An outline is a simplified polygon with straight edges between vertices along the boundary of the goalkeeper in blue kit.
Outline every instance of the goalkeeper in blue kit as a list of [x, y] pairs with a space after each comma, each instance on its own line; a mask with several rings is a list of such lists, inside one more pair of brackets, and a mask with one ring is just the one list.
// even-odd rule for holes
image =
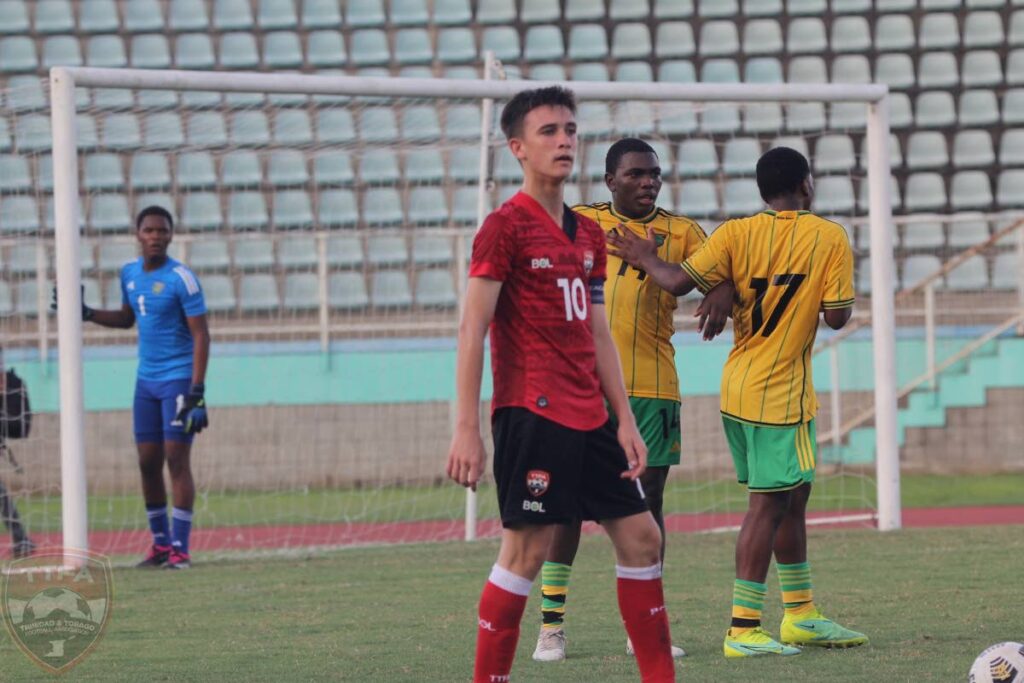
[[[209, 424], [203, 390], [210, 344], [204, 297], [198, 279], [187, 266], [169, 257], [167, 251], [173, 235], [173, 219], [167, 210], [154, 205], [141, 211], [136, 220], [136, 234], [142, 256], [123, 265], [120, 274], [122, 304], [119, 310], [96, 310], [82, 305], [83, 319], [106, 327], [128, 329], [137, 323], [139, 362], [133, 407], [135, 440], [137, 445], [144, 498], [153, 543], [140, 567], [182, 569], [190, 567], [189, 540], [195, 491], [190, 464], [190, 453], [193, 436]], [[165, 460], [171, 477], [173, 504], [170, 524], [167, 513], [167, 496], [163, 475]]]

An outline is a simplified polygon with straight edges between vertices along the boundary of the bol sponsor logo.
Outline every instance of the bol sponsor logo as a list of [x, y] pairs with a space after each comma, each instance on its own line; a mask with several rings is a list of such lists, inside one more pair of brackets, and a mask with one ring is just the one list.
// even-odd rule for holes
[[546, 513], [543, 503], [538, 501], [522, 500], [522, 510], [527, 511], [534, 512], [542, 514]]
[[109, 620], [111, 611], [112, 577], [109, 559], [102, 555], [86, 551], [55, 549], [8, 563], [3, 570], [1, 595], [4, 622], [14, 641], [31, 660], [51, 673], [63, 673], [82, 661], [98, 643]]
[[549, 269], [554, 267], [548, 257], [543, 257], [541, 258], [537, 258], [531, 259], [531, 269]]

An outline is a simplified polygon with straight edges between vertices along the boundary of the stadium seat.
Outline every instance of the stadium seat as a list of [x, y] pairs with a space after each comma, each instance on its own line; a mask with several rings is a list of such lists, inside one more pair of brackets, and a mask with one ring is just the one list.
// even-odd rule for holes
[[719, 205], [716, 195], [715, 183], [710, 180], [694, 179], [685, 181], [679, 186], [678, 198], [675, 203], [686, 215], [699, 218], [720, 214]]
[[347, 56], [342, 35], [339, 31], [331, 30], [318, 30], [309, 32], [307, 36], [307, 61], [310, 66], [318, 68], [341, 67], [347, 62]]
[[342, 21], [340, 5], [336, 0], [303, 0], [301, 22], [306, 29], [330, 28], [340, 28]]
[[963, 33], [963, 44], [965, 48], [990, 47], [1001, 47], [1004, 43], [1004, 36], [1002, 18], [998, 11], [973, 11], [967, 13]]
[[258, 7], [257, 22], [260, 28], [264, 30], [285, 29], [295, 29], [298, 23], [296, 9], [294, 0], [260, 0]]
[[[32, 114], [16, 118], [14, 131], [15, 146], [19, 152], [32, 152], [50, 149], [52, 139], [49, 115]], [[94, 146], [82, 143], [86, 142], [80, 126], [78, 140], [79, 148]]]
[[205, 33], [187, 33], [178, 35], [175, 39], [175, 64], [177, 68], [206, 70], [213, 69], [216, 63], [213, 47], [210, 35]]
[[701, 68], [700, 81], [708, 83], [736, 83], [740, 82], [739, 68], [735, 60], [727, 58], [705, 59]]
[[[477, 187], [472, 187], [464, 186], [455, 188], [453, 195], [452, 208], [452, 221], [458, 224], [474, 224], [478, 223], [477, 209]], [[490, 210], [489, 206], [486, 210]]]
[[[680, 57], [689, 57], [695, 53], [695, 44], [693, 30], [690, 23], [681, 21], [661, 22], [657, 27], [655, 49], [658, 59], [670, 59]], [[684, 63], [689, 65], [692, 72], [692, 65], [688, 62], [676, 62], [676, 64]], [[663, 62], [662, 67], [666, 66]]]
[[748, 55], [775, 54], [782, 52], [784, 46], [781, 27], [775, 19], [755, 19], [744, 23], [742, 47], [744, 53]]
[[263, 237], [248, 239], [240, 239], [235, 242], [234, 253], [234, 267], [241, 270], [256, 270], [269, 268], [274, 265], [274, 245], [271, 239]]
[[376, 267], [397, 266], [405, 266], [409, 260], [408, 246], [405, 239], [402, 235], [377, 233], [368, 237], [366, 259], [368, 263]]
[[384, 24], [386, 19], [383, 4], [383, 0], [360, 0], [360, 2], [354, 2], [342, 3], [346, 7], [345, 16], [345, 22], [348, 26], [353, 27], [380, 26]]
[[123, 3], [124, 17], [123, 28], [129, 33], [140, 33], [162, 31], [166, 27], [163, 11], [159, 0], [132, 0], [132, 2]]
[[142, 139], [138, 119], [134, 114], [128, 113], [108, 114], [104, 119], [103, 127], [102, 144], [106, 148], [114, 150], [122, 150], [135, 148], [142, 145]]
[[909, 137], [906, 160], [907, 167], [913, 170], [945, 167], [949, 162], [949, 156], [947, 150], [945, 134], [935, 131], [919, 131], [912, 133]]
[[1008, 85], [1019, 85], [1024, 84], [1024, 49], [1017, 49], [1009, 52], [1006, 64], [1006, 73], [1005, 77]]
[[650, 63], [646, 61], [630, 61], [626, 62], [619, 62], [616, 66], [615, 81], [642, 82], [653, 82], [653, 72]]
[[318, 142], [322, 144], [334, 145], [351, 143], [357, 138], [351, 112], [346, 109], [319, 109], [317, 113], [316, 129]]
[[118, 193], [92, 195], [89, 199], [88, 223], [91, 229], [100, 232], [128, 232], [132, 213], [129, 209], [125, 195]]
[[697, 81], [696, 72], [693, 63], [688, 60], [667, 60], [660, 63], [658, 70], [657, 79], [659, 82], [692, 83]]
[[1005, 167], [1014, 166], [1024, 166], [1024, 130], [1018, 129], [1011, 129], [1003, 131], [999, 149], [999, 164]]
[[27, 4], [22, 0], [14, 0], [0, 3], [0, 33], [7, 34], [21, 34], [29, 32], [29, 20], [27, 8]]
[[[16, 298], [16, 304], [14, 308], [14, 314], [32, 318], [36, 317], [39, 313], [38, 288], [36, 279], [30, 279], [17, 282], [15, 286]], [[46, 286], [48, 288], [52, 286], [49, 282]]]
[[892, 53], [878, 56], [875, 63], [875, 81], [888, 85], [892, 89], [907, 89], [915, 86], [916, 80], [913, 61], [909, 55], [902, 53]]
[[95, 35], [88, 39], [86, 51], [86, 63], [90, 66], [108, 68], [122, 68], [128, 65], [127, 55], [123, 41], [118, 35]]
[[728, 17], [733, 17], [739, 13], [738, 0], [697, 0], [698, 14], [703, 18]]
[[[526, 32], [523, 56], [527, 62], [541, 62], [559, 60], [564, 57], [564, 48], [561, 30], [557, 26], [531, 26]], [[616, 36], [619, 34], [617, 29]]]
[[918, 85], [922, 88], [951, 88], [957, 86], [960, 81], [956, 56], [949, 52], [931, 52], [923, 54], [919, 62], [918, 75]]
[[514, 24], [517, 18], [516, 5], [515, 0], [479, 0], [476, 4], [476, 21], [480, 24]]
[[564, 66], [560, 63], [555, 63], [551, 64], [536, 64], [531, 66], [529, 70], [529, 79], [539, 81], [561, 81], [567, 78]]
[[125, 183], [121, 162], [121, 156], [117, 154], [105, 153], [87, 155], [85, 158], [84, 167], [83, 188], [89, 191], [102, 190], [113, 190], [123, 187]]
[[354, 182], [355, 178], [350, 154], [345, 151], [327, 150], [316, 154], [313, 159], [313, 174], [316, 184], [320, 186], [329, 185], [348, 185]]
[[956, 133], [953, 148], [953, 165], [958, 168], [984, 167], [995, 163], [996, 158], [991, 137], [988, 131], [980, 130], [963, 130]]
[[42, 34], [69, 34], [74, 32], [74, 14], [70, 0], [38, 0], [35, 4], [35, 32]]
[[357, 66], [365, 66], [389, 63], [391, 57], [385, 32], [378, 29], [363, 29], [352, 32], [349, 39], [351, 47], [351, 62]]
[[743, 130], [748, 133], [769, 133], [778, 130], [783, 127], [783, 119], [782, 106], [774, 101], [767, 103], [752, 103], [745, 106], [743, 110], [744, 123]]
[[286, 309], [297, 310], [309, 310], [318, 308], [320, 304], [319, 287], [319, 281], [317, 275], [313, 273], [287, 273], [284, 279], [284, 291], [283, 304]]
[[6, 317], [14, 314], [16, 310], [14, 303], [14, 295], [12, 290], [10, 284], [4, 281], [0, 281], [0, 317]]
[[581, 135], [588, 138], [604, 136], [610, 134], [613, 129], [613, 121], [609, 105], [604, 102], [588, 102], [580, 103], [577, 115], [577, 120], [581, 129]]
[[81, 66], [83, 62], [79, 41], [76, 37], [68, 35], [48, 36], [43, 43], [41, 65], [45, 70], [55, 66]]
[[[903, 263], [902, 289], [909, 289], [936, 273], [942, 266], [940, 259], [933, 255], [913, 255], [906, 258]], [[934, 283], [936, 287], [940, 288], [944, 287], [944, 278], [939, 277]]]
[[999, 253], [995, 259], [993, 267], [992, 288], [1000, 290], [1015, 290], [1019, 288], [1024, 277], [1024, 265], [1019, 254], [1013, 252]]
[[35, 42], [27, 36], [9, 36], [0, 39], [0, 70], [7, 72], [29, 72], [36, 71], [38, 67]]
[[890, 126], [893, 130], [897, 130], [909, 128], [913, 123], [913, 112], [911, 102], [909, 96], [904, 93], [890, 93]]
[[402, 109], [400, 116], [400, 137], [405, 140], [413, 140], [420, 141], [437, 140], [441, 136], [440, 124], [437, 114], [437, 107], [430, 105], [411, 105]]
[[[604, 27], [599, 24], [578, 24], [570, 27], [568, 57], [574, 61], [605, 59], [609, 54], [607, 38]], [[551, 2], [545, 2], [549, 7]]]
[[166, 37], [158, 34], [143, 34], [134, 36], [131, 40], [131, 66], [135, 68], [142, 68], [165, 69], [170, 68], [171, 64], [170, 48]]
[[1018, 88], [1006, 90], [1003, 95], [1002, 114], [1002, 123], [1009, 126], [1024, 124], [1024, 89]]
[[272, 275], [260, 273], [254, 274], [243, 274], [240, 279], [239, 290], [239, 297], [240, 309], [244, 312], [258, 312], [275, 311], [280, 308], [280, 300], [276, 281]]
[[1009, 28], [1007, 34], [1007, 45], [1015, 47], [1024, 45], [1024, 10], [1015, 10], [1011, 16]]
[[912, 173], [907, 179], [905, 207], [910, 211], [936, 210], [934, 211], [944, 210], [946, 206], [946, 197], [944, 181], [941, 174], [932, 172]]
[[802, 56], [793, 58], [789, 62], [787, 72], [788, 74], [787, 81], [793, 83], [828, 83], [828, 76], [824, 59], [818, 56]]
[[396, 142], [400, 137], [394, 109], [390, 106], [380, 107], [374, 106], [359, 110], [359, 127], [363, 140], [378, 143]]
[[178, 156], [175, 174], [178, 188], [189, 189], [215, 186], [217, 179], [213, 159], [209, 152], [200, 151], [182, 153]]
[[445, 166], [439, 149], [435, 147], [414, 148], [405, 154], [404, 179], [408, 184], [441, 182], [445, 174]]
[[903, 235], [902, 246], [906, 249], [934, 249], [942, 246], [945, 241], [943, 226], [942, 222], [936, 221], [927, 221], [923, 222], [909, 222], [903, 228]]
[[947, 274], [945, 280], [945, 288], [951, 290], [962, 291], [987, 289], [989, 284], [988, 268], [984, 255], [974, 255], [967, 259]]
[[298, 68], [302, 66], [303, 62], [302, 48], [299, 37], [294, 31], [274, 31], [264, 34], [263, 51], [263, 64], [270, 69], [281, 69]]
[[[477, 54], [474, 35], [472, 29], [462, 27], [443, 28], [438, 32], [437, 47], [437, 57], [443, 64], [454, 64], [475, 61]], [[518, 39], [516, 39], [515, 51], [518, 56]]]
[[231, 117], [229, 129], [230, 133], [228, 138], [233, 145], [242, 146], [264, 146], [270, 143], [271, 137], [266, 115], [261, 111], [242, 111], [234, 113]]
[[226, 275], [215, 274], [203, 276], [202, 282], [203, 294], [207, 309], [212, 312], [225, 312], [234, 311], [237, 305], [232, 278]]
[[207, 3], [202, 0], [170, 0], [168, 11], [168, 23], [171, 30], [179, 32], [184, 31], [204, 31], [208, 29], [209, 25], [207, 10]]
[[606, 16], [605, 4], [604, 0], [566, 0], [565, 7], [565, 19], [570, 23], [587, 20], [604, 19]]
[[15, 112], [35, 111], [45, 109], [48, 103], [47, 95], [43, 89], [42, 81], [34, 73], [8, 76], [5, 102], [7, 107]]
[[[727, 216], [742, 216], [755, 214], [763, 209], [763, 205], [756, 182], [752, 179], [730, 179], [725, 182], [723, 194], [724, 203], [723, 210]], [[684, 208], [687, 204], [681, 204]]]
[[1024, 170], [1020, 169], [1001, 170], [998, 178], [997, 189], [997, 202], [1003, 208], [1011, 208], [1024, 206]]
[[395, 31], [395, 61], [400, 64], [422, 64], [431, 62], [434, 54], [429, 35], [425, 28], [405, 28]]
[[[471, 182], [477, 180], [479, 175], [479, 159], [480, 151], [478, 146], [470, 146], [466, 147], [456, 147], [450, 150], [447, 172], [450, 179], [459, 182]], [[578, 120], [583, 121], [582, 116]]]
[[974, 170], [956, 172], [952, 178], [950, 194], [950, 204], [954, 210], [988, 209], [992, 204], [993, 198], [991, 184], [988, 174], [982, 171]]
[[740, 51], [740, 45], [735, 22], [730, 20], [716, 20], [706, 22], [702, 25], [700, 33], [699, 52], [702, 57], [732, 55]]
[[993, 50], [968, 51], [963, 57], [962, 72], [962, 85], [966, 88], [993, 86], [999, 86], [1003, 83], [1002, 63], [999, 54]]
[[253, 29], [254, 21], [249, 0], [214, 0], [212, 11], [213, 27], [221, 31], [241, 30], [245, 31]]
[[223, 221], [219, 196], [212, 192], [191, 192], [184, 195], [181, 223], [192, 230], [214, 230], [223, 228]]
[[107, 272], [118, 272], [123, 265], [138, 258], [138, 250], [134, 242], [104, 242], [99, 243], [97, 263], [97, 267], [100, 271]]
[[837, 15], [844, 14], [858, 14], [871, 11], [872, 7], [872, 0], [831, 0], [831, 6], [832, 12]]
[[961, 249], [980, 244], [988, 240], [990, 236], [988, 223], [981, 213], [963, 213], [952, 216], [953, 220], [949, 224], [949, 246], [956, 249]]
[[732, 138], [725, 143], [723, 155], [722, 169], [725, 174], [733, 176], [740, 175], [753, 175], [757, 161], [762, 153], [760, 142], [754, 138]]
[[407, 215], [408, 217], [407, 224], [413, 224], [434, 225], [447, 223], [449, 214], [443, 189], [433, 186], [414, 187], [410, 192]]
[[227, 221], [229, 227], [234, 230], [263, 230], [267, 228], [269, 220], [265, 199], [262, 192], [242, 190], [231, 192], [228, 197]]
[[369, 188], [364, 194], [362, 216], [364, 223], [368, 226], [380, 226], [401, 223], [404, 219], [401, 200], [397, 190], [390, 188], [377, 188]]
[[200, 271], [225, 270], [230, 267], [230, 259], [227, 241], [219, 238], [191, 241], [188, 246], [188, 264], [191, 269]]
[[301, 109], [281, 109], [275, 113], [272, 132], [274, 143], [284, 146], [302, 146], [311, 144], [314, 140], [312, 128], [308, 113]]
[[522, 168], [519, 162], [512, 154], [508, 147], [503, 145], [495, 152], [493, 174], [495, 179], [502, 181], [520, 181], [523, 176]]
[[412, 261], [416, 266], [448, 264], [454, 260], [452, 245], [452, 241], [449, 237], [434, 235], [414, 235], [412, 246]]
[[847, 134], [827, 134], [819, 138], [815, 146], [814, 163], [814, 169], [816, 173], [823, 173], [846, 172], [852, 170], [856, 163], [854, 148], [852, 140]]
[[916, 5], [916, 0], [876, 0], [876, 10], [879, 12], [905, 12], [914, 10]]
[[867, 84], [872, 82], [870, 67], [867, 57], [863, 55], [840, 55], [831, 61], [832, 82], [839, 83]]
[[363, 310], [369, 305], [369, 300], [365, 280], [361, 273], [351, 272], [331, 273], [328, 282], [328, 301], [331, 308], [338, 310]]
[[0, 117], [0, 152], [7, 152], [13, 149], [13, 141], [11, 135], [11, 133], [7, 119]]
[[400, 179], [400, 174], [397, 154], [393, 150], [384, 148], [375, 148], [366, 152], [360, 160], [360, 178], [364, 184], [390, 184], [395, 183]]
[[519, 16], [519, 20], [523, 23], [529, 24], [538, 23], [552, 23], [557, 22], [560, 17], [560, 10], [559, 3], [553, 3], [546, 0], [522, 0], [522, 6]]
[[848, 52], [865, 53], [870, 51], [872, 43], [870, 29], [866, 18], [862, 16], [840, 16], [833, 20], [831, 28], [831, 40], [830, 44], [832, 52], [843, 53]]
[[0, 232], [5, 234], [16, 233], [36, 233], [40, 230], [39, 209], [34, 196], [15, 195], [4, 197], [0, 205]]
[[7, 194], [28, 191], [32, 189], [32, 178], [29, 170], [28, 157], [23, 155], [3, 154], [0, 158], [0, 193]]
[[278, 190], [273, 196], [273, 204], [272, 219], [275, 229], [301, 229], [310, 228], [314, 222], [311, 201], [308, 193], [303, 189]]
[[827, 12], [827, 0], [787, 0], [786, 7], [788, 14], [792, 16], [797, 15], [821, 15]]
[[146, 115], [143, 121], [143, 135], [144, 145], [149, 148], [160, 149], [176, 149], [185, 145], [185, 137], [179, 115], [175, 112], [154, 112]]
[[784, 82], [783, 70], [779, 59], [772, 57], [759, 57], [746, 60], [744, 67], [743, 81], [749, 83], [780, 83]]
[[349, 268], [360, 267], [364, 261], [362, 241], [359, 237], [351, 235], [332, 235], [327, 239], [326, 252], [327, 262], [330, 267]]
[[854, 211], [855, 201], [852, 182], [848, 176], [829, 176], [816, 179], [814, 207], [817, 212], [828, 214], [849, 214]]
[[403, 308], [411, 306], [413, 302], [407, 274], [403, 271], [385, 270], [373, 273], [371, 283], [371, 299], [374, 307], [379, 309], [384, 308]]
[[415, 300], [418, 305], [429, 307], [450, 308], [456, 305], [457, 299], [451, 271], [447, 268], [443, 269], [431, 268], [433, 269], [420, 270], [416, 272], [416, 279]]
[[[654, 133], [655, 121], [652, 104], [646, 101], [625, 101], [616, 103], [614, 111], [613, 125], [616, 133], [636, 136], [646, 136]], [[720, 120], [716, 118], [716, 124]]]
[[301, 151], [293, 149], [275, 149], [270, 153], [267, 166], [267, 180], [276, 187], [282, 187], [300, 185], [306, 185], [309, 180], [305, 156]]
[[960, 41], [958, 17], [952, 13], [931, 12], [923, 14], [920, 25], [918, 44], [921, 50], [933, 50], [954, 49], [959, 47]]
[[260, 160], [256, 152], [249, 150], [233, 150], [223, 156], [222, 161], [221, 183], [224, 187], [233, 188], [258, 188], [261, 184], [263, 179]]
[[346, 189], [331, 189], [319, 192], [317, 210], [318, 224], [322, 227], [352, 227], [358, 222], [358, 210], [355, 196], [352, 190]]
[[817, 54], [827, 51], [828, 43], [824, 24], [819, 17], [802, 17], [789, 20], [786, 45], [788, 54], [810, 53]]
[[471, 23], [472, 17], [469, 0], [434, 0], [433, 4], [433, 20], [436, 25], [467, 25]]
[[220, 65], [225, 68], [232, 69], [255, 69], [259, 64], [259, 53], [256, 45], [255, 36], [250, 32], [232, 32], [222, 34], [220, 40]]
[[913, 23], [910, 16], [899, 14], [888, 14], [877, 18], [875, 26], [875, 49], [879, 51], [897, 51], [910, 50], [915, 47], [915, 35]]
[[916, 125], [921, 128], [938, 128], [952, 126], [956, 121], [956, 113], [952, 93], [945, 91], [927, 91], [918, 95], [914, 108], [916, 112]]
[[743, 14], [747, 16], [781, 16], [783, 13], [783, 4], [782, 0], [743, 0]]

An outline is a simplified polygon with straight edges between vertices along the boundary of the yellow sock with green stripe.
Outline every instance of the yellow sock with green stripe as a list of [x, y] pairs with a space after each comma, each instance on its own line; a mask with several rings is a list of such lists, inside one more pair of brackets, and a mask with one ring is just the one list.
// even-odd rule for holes
[[785, 612], [790, 615], [801, 615], [811, 612], [814, 608], [812, 597], [812, 584], [809, 563], [803, 562], [794, 564], [777, 564], [778, 573]]
[[561, 628], [564, 618], [566, 598], [572, 565], [545, 561], [542, 567], [541, 575], [542, 579], [542, 609], [543, 628]]
[[734, 583], [731, 627], [730, 634], [736, 636], [761, 625], [761, 617], [766, 591], [766, 584], [739, 579], [735, 579]]

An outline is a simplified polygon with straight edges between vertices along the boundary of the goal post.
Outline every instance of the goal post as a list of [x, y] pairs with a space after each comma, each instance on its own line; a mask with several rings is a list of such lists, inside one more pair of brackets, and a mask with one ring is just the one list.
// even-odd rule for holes
[[[492, 115], [488, 102], [500, 102], [525, 89], [556, 84], [547, 81], [361, 77], [288, 74], [169, 71], [55, 66], [50, 73], [52, 111], [56, 269], [59, 300], [58, 325], [60, 398], [62, 529], [65, 547], [88, 549], [88, 538], [82, 324], [78, 314], [81, 300], [78, 158], [76, 139], [76, 88], [190, 91], [377, 98], [421, 98], [425, 101], [470, 100], [483, 103], [481, 178], [488, 170], [487, 158], [496, 143], [487, 139]], [[894, 286], [893, 235], [889, 183], [890, 179], [888, 87], [875, 84], [782, 84], [567, 82], [580, 102], [614, 102], [684, 103], [700, 106], [724, 103], [747, 105], [755, 103], [859, 103], [866, 110], [866, 174], [871, 258], [871, 310], [877, 501], [877, 525], [880, 530], [900, 529], [899, 459], [896, 415]], [[469, 497], [465, 507], [467, 520], [477, 505]], [[457, 258], [459, 277], [465, 277], [464, 258]], [[465, 538], [472, 538], [475, 523], [467, 525]], [[464, 289], [461, 280], [456, 287], [460, 303]], [[456, 241], [456, 251], [466, 248], [461, 238]], [[438, 453], [438, 471], [443, 470], [443, 455]], [[481, 198], [479, 212], [486, 210]]]

